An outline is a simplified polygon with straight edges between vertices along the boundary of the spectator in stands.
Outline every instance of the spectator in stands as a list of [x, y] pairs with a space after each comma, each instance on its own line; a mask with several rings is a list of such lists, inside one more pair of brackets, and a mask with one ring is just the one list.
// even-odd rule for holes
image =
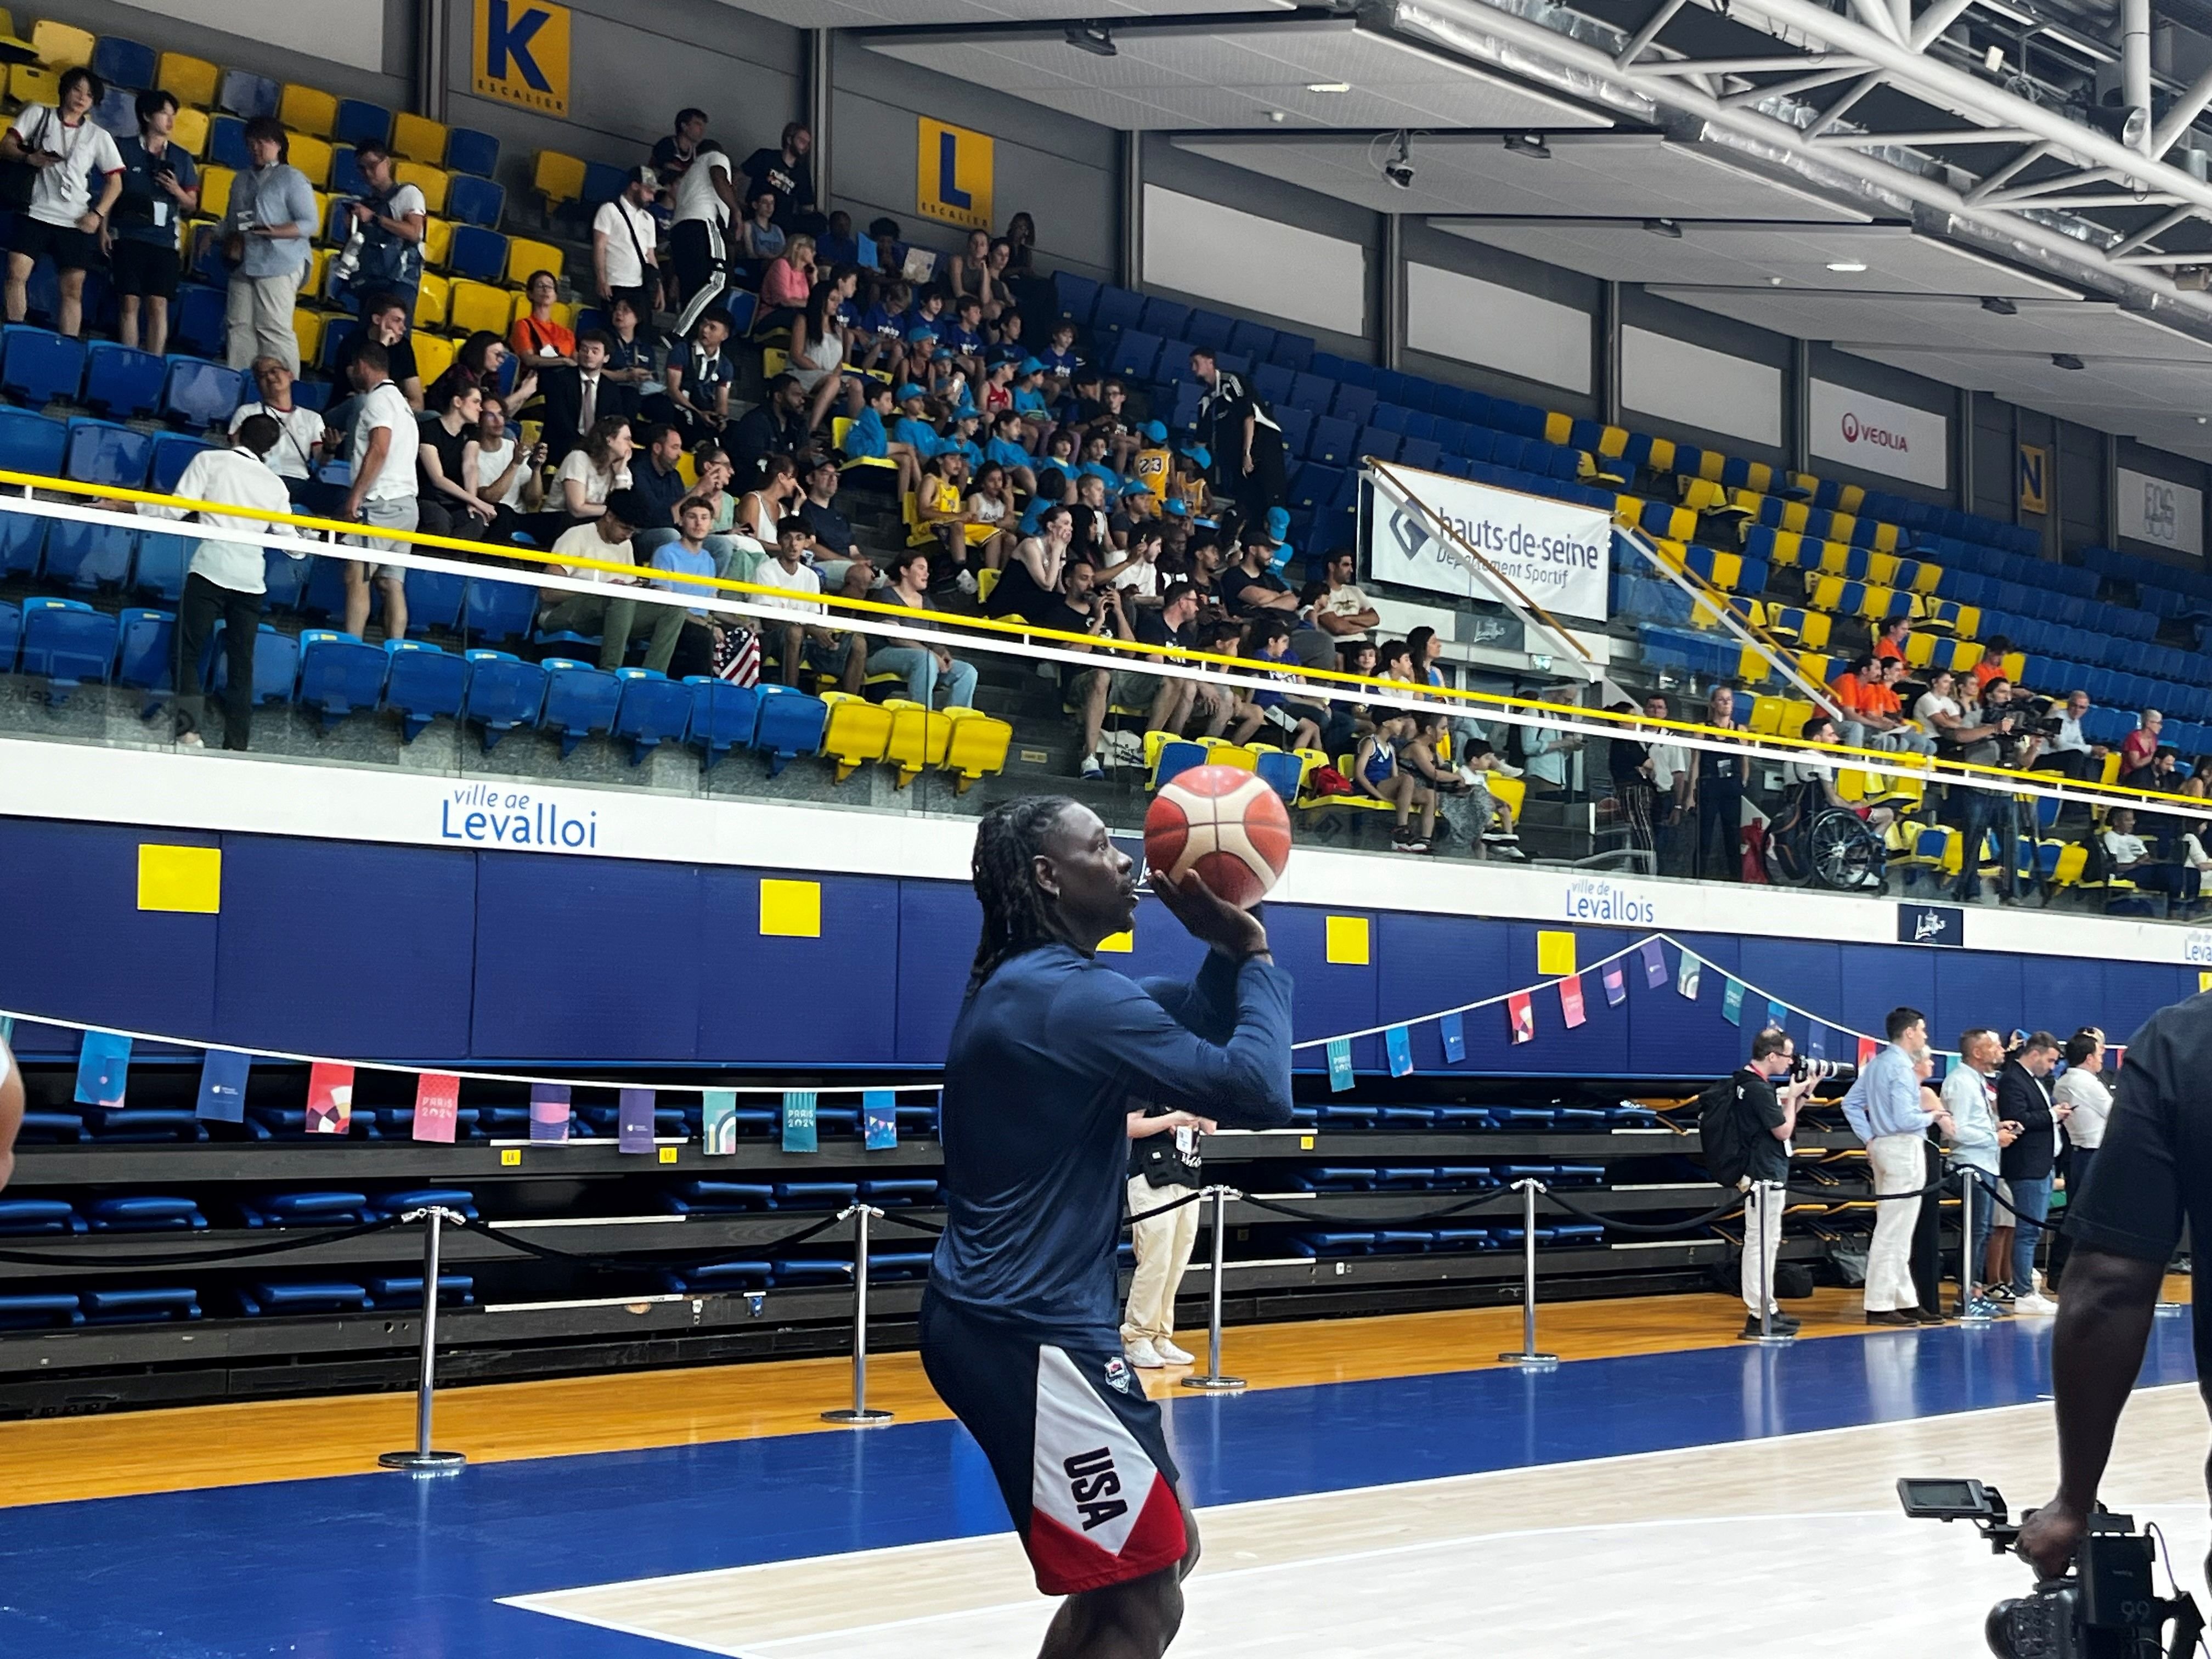
[[753, 327], [756, 338], [777, 329], [789, 329], [799, 319], [818, 277], [811, 237], [802, 233], [790, 236], [782, 254], [766, 266], [760, 289], [761, 309]]
[[[1688, 798], [1684, 805], [1695, 823], [1692, 872], [1694, 878], [1732, 881], [1741, 880], [1741, 833], [1745, 760], [1728, 749], [1698, 749], [1694, 754]], [[1739, 730], [1735, 718], [1735, 692], [1732, 685], [1723, 684], [1712, 689], [1705, 722], [1725, 733]], [[1713, 867], [1708, 878], [1706, 854], [1710, 847], [1713, 853]]]
[[1877, 746], [1904, 752], [1932, 755], [1936, 743], [1929, 732], [1912, 723], [1898, 690], [1905, 682], [1908, 668], [1901, 658], [1881, 658], [1874, 677], [1863, 686], [1862, 708], [1871, 711], [1864, 716], [1869, 723], [1887, 722], [1875, 732]]
[[847, 331], [837, 319], [841, 302], [837, 284], [823, 281], [812, 289], [803, 312], [792, 324], [789, 350], [790, 371], [808, 396], [805, 416], [811, 433], [821, 431], [834, 412], [848, 418], [857, 416], [861, 405], [861, 378], [846, 371]]
[[[59, 295], [54, 322], [56, 331], [72, 337], [81, 334], [82, 292], [86, 270], [99, 263], [111, 212], [124, 186], [124, 165], [112, 137], [90, 118], [106, 91], [103, 82], [87, 67], [65, 70], [58, 83], [56, 107], [33, 102], [19, 110], [0, 143], [0, 159], [37, 168], [27, 209], [16, 216], [9, 252], [5, 293], [7, 321], [20, 324], [27, 315], [28, 280], [40, 257], [51, 257], [57, 272]], [[233, 367], [242, 367], [246, 358], [234, 357]], [[289, 333], [289, 301], [284, 319]]]
[[167, 344], [169, 306], [175, 295], [179, 274], [179, 227], [198, 208], [200, 192], [198, 167], [185, 147], [170, 143], [179, 100], [168, 91], [140, 92], [134, 104], [138, 132], [117, 144], [124, 177], [103, 241], [119, 307], [118, 336], [122, 344], [163, 356]]
[[[1273, 689], [1252, 689], [1236, 701], [1230, 735], [1233, 743], [1247, 744], [1264, 728], [1277, 746], [1292, 750], [1317, 747], [1327, 711]], [[1241, 656], [1268, 666], [1254, 672], [1254, 678], [1295, 686], [1297, 678], [1278, 665], [1289, 660], [1290, 619], [1278, 613], [1255, 616], [1248, 631]]]
[[[1433, 842], [1437, 798], [1433, 791], [1421, 786], [1412, 773], [1398, 765], [1397, 745], [1412, 739], [1416, 726], [1413, 714], [1402, 710], [1377, 708], [1380, 717], [1374, 731], [1363, 738], [1355, 754], [1352, 781], [1364, 794], [1390, 804], [1395, 811], [1391, 844], [1395, 850], [1417, 854], [1429, 854]], [[1417, 807], [1421, 815], [1418, 830], [1412, 826], [1411, 815]]]
[[[990, 533], [974, 541], [985, 567], [995, 568], [1003, 564], [1013, 544], [1014, 498], [1006, 466], [992, 459], [975, 471], [966, 503], [969, 524]], [[1157, 568], [1133, 547], [1121, 573], [1104, 572], [1140, 604], [1157, 601]], [[1157, 536], [1152, 543], [1152, 555], [1156, 557], [1159, 544]]]
[[472, 493], [493, 506], [497, 514], [491, 539], [509, 540], [520, 528], [520, 517], [541, 511], [544, 495], [543, 470], [548, 460], [548, 447], [542, 440], [528, 449], [507, 430], [506, 403], [497, 396], [479, 392], [480, 414], [477, 430], [471, 434], [464, 452], [464, 477]]
[[527, 360], [515, 359], [517, 370], [512, 386], [501, 391], [502, 368], [514, 355], [499, 336], [489, 331], [478, 331], [467, 337], [453, 362], [425, 394], [428, 401], [438, 402], [454, 385], [473, 384], [489, 398], [498, 397], [507, 409], [520, 410], [536, 398], [539, 387], [536, 368]]
[[[933, 628], [927, 636], [900, 636], [890, 644], [878, 643], [869, 651], [870, 668], [904, 676], [908, 696], [926, 708], [936, 708], [935, 695], [940, 684], [945, 689], [945, 708], [972, 708], [978, 672], [972, 665], [955, 659], [938, 641], [941, 637]], [[933, 609], [928, 597], [930, 563], [927, 550], [910, 548], [891, 556], [888, 584], [876, 594], [881, 601], [921, 611]]]
[[1899, 725], [1897, 716], [1881, 706], [1882, 673], [1881, 659], [1869, 653], [1854, 659], [1848, 668], [1832, 681], [1830, 690], [1849, 718], [1838, 726], [1842, 741], [1851, 746], [1893, 750], [1896, 745], [1887, 735]]
[[840, 210], [829, 213], [824, 228], [817, 234], [817, 256], [828, 264], [872, 269], [874, 263], [872, 244], [865, 244], [854, 231], [849, 213]]
[[[1976, 691], [1985, 690], [1990, 681], [2004, 674], [2004, 659], [2013, 650], [2012, 643], [2007, 636], [1996, 634], [1984, 642], [1984, 653], [1969, 673]], [[1969, 688], [1961, 685], [1962, 695]]]
[[1928, 677], [1923, 694], [1914, 702], [1913, 718], [1935, 739], [1939, 754], [1953, 744], [1950, 733], [1958, 726], [1961, 715], [1961, 705], [1954, 696], [1954, 677], [1949, 670], [1936, 669]]
[[[865, 682], [867, 647], [864, 635], [833, 631], [817, 622], [797, 620], [786, 623], [765, 623], [763, 634], [781, 636], [780, 659], [785, 684], [797, 686], [802, 666], [841, 678], [843, 690], [858, 696]], [[783, 519], [777, 526], [775, 557], [761, 564], [752, 580], [807, 597], [821, 593], [821, 580], [809, 560], [813, 538], [806, 520], [794, 514]], [[826, 608], [810, 598], [791, 599], [770, 598], [761, 602], [797, 613], [801, 617], [823, 616]]]
[[629, 420], [620, 415], [599, 416], [579, 447], [562, 459], [552, 480], [552, 503], [549, 511], [560, 518], [562, 526], [601, 516], [606, 502], [615, 493], [629, 489], [635, 440]]
[[[2064, 1108], [2062, 1121], [2065, 1143], [2061, 1165], [2069, 1206], [2086, 1190], [2091, 1167], [2102, 1141], [2113, 1105], [2113, 1096], [2101, 1077], [2106, 1048], [2104, 1032], [2094, 1027], [2082, 1027], [2068, 1040], [2063, 1054], [2066, 1067], [2053, 1090], [2053, 1116]], [[2055, 1241], [2046, 1265], [2047, 1288], [2059, 1289], [2069, 1241], [2063, 1235]]]
[[1322, 571], [1327, 591], [1312, 607], [1313, 625], [1339, 643], [1370, 640], [1381, 618], [1364, 592], [1354, 583], [1356, 556], [1352, 549], [1341, 548], [1333, 550], [1323, 562]]
[[2153, 858], [2144, 839], [2136, 833], [2136, 813], [2130, 808], [2112, 808], [2100, 837], [2109, 877], [2130, 882], [2142, 890], [2167, 893], [2179, 908], [2187, 909], [2199, 902], [2203, 878], [2200, 871], [2185, 864], [2160, 862]]
[[1273, 547], [1263, 524], [1255, 524], [1243, 533], [1240, 562], [1224, 575], [1224, 600], [1231, 615], [1249, 618], [1276, 611], [1288, 617], [1297, 611], [1297, 597], [1272, 567]]
[[803, 492], [797, 474], [797, 463], [787, 454], [766, 458], [756, 487], [744, 495], [735, 512], [736, 532], [758, 540], [765, 557], [774, 555], [781, 525], [785, 519], [795, 515], [805, 518], [799, 508]]
[[733, 258], [741, 267], [743, 285], [757, 292], [767, 276], [770, 264], [783, 256], [788, 241], [787, 232], [773, 222], [777, 197], [773, 190], [753, 191], [746, 197], [746, 212], [733, 230]]
[[[1116, 590], [1097, 584], [1094, 566], [1070, 557], [1061, 568], [1059, 591], [1025, 618], [1043, 629], [1078, 636], [1134, 639], [1134, 633]], [[1079, 774], [1086, 781], [1103, 779], [1103, 731], [1113, 683], [1123, 654], [1115, 653], [1097, 668], [1062, 668], [1063, 701], [1076, 714], [1079, 732]], [[1139, 702], [1148, 706], [1157, 691], [1157, 684], [1145, 677]], [[1093, 647], [1057, 639], [1051, 642], [1062, 648], [1088, 653]]]
[[803, 122], [792, 122], [784, 128], [779, 148], [758, 149], [747, 158], [741, 169], [750, 185], [749, 200], [766, 190], [775, 197], [773, 222], [785, 230], [808, 229], [817, 202], [809, 155], [811, 146], [811, 130]]
[[1492, 852], [1517, 861], [1526, 861], [1526, 854], [1520, 849], [1517, 823], [1512, 807], [1491, 790], [1491, 777], [1513, 775], [1490, 741], [1478, 738], [1462, 741], [1460, 775], [1468, 786], [1475, 811], [1475, 830], [1485, 856]]
[[646, 387], [659, 383], [657, 335], [628, 298], [619, 298], [608, 308], [606, 333], [610, 347], [605, 372], [617, 384], [629, 388], [629, 396], [641, 399]]
[[653, 549], [677, 532], [677, 505], [687, 497], [690, 488], [683, 475], [684, 435], [678, 428], [663, 423], [648, 423], [633, 428], [639, 453], [632, 458], [631, 489], [641, 497], [648, 510], [643, 519], [633, 527], [633, 546], [641, 562], [648, 561]]
[[664, 387], [645, 401], [644, 413], [679, 428], [686, 445], [708, 440], [720, 441], [727, 426], [736, 368], [723, 348], [733, 327], [731, 314], [718, 306], [700, 313], [682, 350], [672, 351], [664, 373]]
[[[1654, 819], [1656, 795], [1653, 780], [1652, 746], [1634, 735], [1634, 728], [1625, 722], [1607, 741], [1607, 769], [1632, 852], [1638, 854], [1644, 873], [1656, 873], [1656, 844]], [[1634, 704], [1624, 702], [1609, 706], [1611, 713], [1632, 719], [1636, 712]]]
[[258, 117], [247, 123], [245, 136], [252, 166], [234, 179], [219, 233], [233, 267], [227, 307], [228, 362], [234, 368], [245, 368], [257, 355], [276, 355], [297, 374], [301, 362], [292, 317], [303, 277], [310, 266], [319, 217], [312, 189], [303, 173], [289, 165], [289, 140], [283, 125], [272, 117]]
[[[646, 562], [649, 567], [669, 575], [648, 579], [648, 586], [681, 594], [705, 597], [715, 592], [710, 583], [684, 578], [712, 577], [717, 574], [717, 557], [708, 547], [715, 511], [708, 501], [695, 494], [685, 497], [674, 511], [675, 526], [665, 537], [659, 538]], [[686, 611], [663, 671], [676, 678], [711, 672], [720, 632], [718, 619], [702, 607]], [[641, 537], [633, 537], [634, 556]], [[650, 647], [646, 665], [653, 666]], [[657, 625], [653, 639], [657, 643], [660, 630]]]
[[803, 414], [806, 397], [799, 381], [787, 372], [769, 381], [763, 401], [728, 427], [726, 440], [740, 485], [748, 487], [759, 474], [763, 463], [772, 455], [795, 457], [810, 447], [811, 434]]
[[651, 316], [659, 308], [661, 291], [656, 247], [659, 227], [650, 209], [659, 182], [656, 170], [646, 165], [629, 173], [621, 195], [599, 207], [592, 224], [592, 240], [594, 290], [602, 304], [610, 306], [617, 296], [627, 298], [642, 316]]
[[[362, 325], [337, 351], [333, 369], [343, 383], [350, 383], [352, 361], [361, 349], [373, 341], [385, 349], [390, 378], [413, 410], [422, 411], [426, 398], [410, 334], [410, 302], [392, 295], [377, 294], [362, 300]], [[342, 433], [350, 428], [337, 422], [346, 420], [351, 412], [335, 406], [328, 416]]]
[[1036, 234], [1033, 216], [1026, 211], [1018, 211], [1009, 219], [1004, 240], [1007, 245], [1006, 276], [1010, 281], [1023, 281], [1035, 277], [1034, 254]]
[[[1818, 811], [1831, 808], [1849, 811], [1876, 829], [1887, 828], [1895, 813], [1887, 806], [1871, 806], [1846, 799], [1838, 787], [1836, 766], [1814, 752], [1784, 763], [1784, 781], [1797, 791], [1797, 830], [1808, 827]], [[1802, 724], [1799, 735], [1806, 743], [1832, 745], [1839, 742], [1836, 724], [1829, 716], [1817, 712]]]
[[[352, 383], [360, 400], [350, 441], [351, 480], [342, 517], [379, 529], [414, 532], [419, 526], [416, 456], [419, 430], [415, 412], [391, 378], [386, 347], [372, 340], [355, 352], [350, 370]], [[345, 567], [345, 632], [363, 637], [370, 610], [369, 580], [373, 574], [384, 596], [386, 639], [404, 638], [407, 617], [404, 566], [349, 562]], [[410, 544], [394, 539], [365, 536], [348, 538], [358, 546], [404, 550]]]
[[[1979, 1278], [1988, 1254], [1988, 1240], [1998, 1211], [1995, 1200], [2002, 1152], [2016, 1138], [2016, 1127], [1999, 1121], [1996, 1076], [2004, 1057], [1997, 1034], [1985, 1028], [1971, 1028], [1960, 1037], [1960, 1060], [1946, 1075], [1940, 1096], [1942, 1109], [1934, 1122], [1962, 1170], [1978, 1171], [1970, 1256]], [[1978, 1283], [1969, 1293], [1968, 1313], [1978, 1317], [2002, 1316], [2005, 1309], [1988, 1296], [1985, 1286]]]
[[709, 118], [703, 110], [688, 106], [677, 112], [672, 133], [657, 140], [648, 157], [660, 185], [673, 190], [685, 175], [706, 141]]
[[[1679, 848], [1684, 825], [1689, 822], [1695, 775], [1689, 749], [1662, 732], [1656, 733], [1650, 745], [1652, 781], [1656, 797], [1655, 851], [1658, 873], [1680, 873]], [[1647, 698], [1644, 708], [1647, 718], [1665, 722], [1672, 719], [1670, 703], [1663, 695], [1655, 694]]]
[[2058, 1039], [2050, 1032], [2034, 1031], [1998, 1074], [1997, 1108], [2000, 1119], [2020, 1126], [2014, 1139], [2001, 1153], [2000, 1168], [2015, 1222], [2009, 1305], [2014, 1313], [2033, 1315], [2055, 1314], [2057, 1305], [2040, 1295], [2033, 1267], [2048, 1210], [2056, 1154], [2057, 1126], [2067, 1120], [2071, 1109], [2055, 1102], [2049, 1076], [2062, 1048]]
[[717, 140], [706, 139], [699, 145], [694, 161], [674, 187], [673, 215], [670, 234], [676, 291], [685, 308], [680, 328], [694, 320], [692, 313], [720, 302], [727, 284], [732, 256], [730, 240], [731, 228], [744, 216], [732, 180], [731, 160]]
[[815, 565], [827, 591], [837, 591], [850, 598], [866, 598], [877, 582], [875, 562], [862, 548], [848, 517], [834, 506], [842, 479], [835, 458], [823, 453], [806, 457], [799, 466], [798, 477], [803, 493], [797, 502], [797, 510], [814, 532]]
[[558, 299], [558, 281], [550, 270], [538, 270], [526, 278], [526, 293], [531, 307], [526, 314], [517, 318], [510, 331], [509, 345], [526, 365], [541, 371], [550, 367], [574, 364], [578, 341], [573, 331], [555, 315]]
[[593, 564], [635, 566], [631, 532], [653, 508], [632, 489], [625, 489], [611, 493], [592, 520], [573, 526], [556, 541], [550, 551], [565, 562], [555, 568], [571, 580], [591, 584], [601, 591], [581, 595], [563, 588], [548, 588], [542, 592], [550, 607], [540, 617], [540, 627], [548, 633], [599, 634], [601, 643], [597, 666], [609, 673], [623, 665], [633, 634], [650, 631], [644, 665], [665, 673], [688, 614], [680, 607], [652, 605], [642, 617], [635, 593], [643, 580], [634, 574], [596, 568]]
[[471, 386], [455, 390], [436, 418], [418, 427], [418, 526], [428, 534], [481, 541], [498, 517], [496, 507], [476, 495], [467, 481], [466, 449], [475, 441], [482, 417], [483, 393]]
[[1073, 537], [1073, 512], [1065, 505], [1053, 505], [1038, 517], [1035, 532], [1018, 544], [986, 602], [986, 614], [993, 617], [1018, 617], [1035, 622], [1058, 594]]
[[278, 424], [280, 437], [263, 457], [269, 468], [292, 486], [295, 500], [299, 493], [296, 486], [310, 481], [321, 454], [325, 424], [322, 414], [295, 401], [293, 373], [281, 358], [266, 355], [255, 360], [251, 368], [260, 398], [241, 404], [233, 416], [229, 429], [234, 437], [240, 433], [246, 420], [255, 415], [266, 415]]
[[1205, 387], [1197, 418], [1198, 430], [1214, 462], [1213, 482], [1221, 493], [1234, 499], [1247, 523], [1263, 521], [1268, 508], [1284, 504], [1287, 495], [1282, 432], [1262, 403], [1237, 374], [1221, 370], [1215, 352], [1200, 346], [1189, 355], [1193, 374]]
[[411, 316], [423, 270], [423, 243], [428, 216], [426, 198], [418, 185], [396, 180], [390, 149], [380, 141], [356, 145], [355, 158], [367, 190], [346, 209], [350, 228], [346, 246], [332, 266], [329, 297], [349, 308], [362, 295], [395, 295]]
[[2131, 788], [2148, 787], [2147, 775], [2154, 763], [2164, 716], [2158, 708], [2147, 708], [2140, 714], [2138, 727], [2122, 739], [2119, 783]]
[[[1921, 1143], [1931, 1115], [1921, 1096], [1916, 1066], [1928, 1048], [1924, 1015], [1910, 1007], [1897, 1007], [1885, 1018], [1887, 1044], [1861, 1071], [1844, 1097], [1842, 1108], [1853, 1131], [1864, 1142], [1877, 1193], [1911, 1193], [1922, 1185]], [[1910, 1247], [1921, 1200], [1905, 1197], [1877, 1204], [1875, 1227], [1867, 1261], [1864, 1305], [1868, 1324], [1904, 1326], [1941, 1322], [1940, 1313], [1920, 1310], [1910, 1269]]]
[[1905, 643], [1911, 631], [1911, 623], [1910, 617], [1896, 617], [1885, 622], [1878, 631], [1874, 644], [1872, 655], [1885, 661], [1894, 660], [1901, 664], [1905, 661]]
[[2046, 739], [2033, 769], [2056, 772], [2076, 781], [2090, 781], [2100, 776], [2102, 760], [2107, 751], [2104, 745], [2089, 743], [2080, 725], [2091, 706], [2087, 691], [2077, 690], [2070, 692], [2057, 716], [2060, 722], [2058, 732]]
[[976, 302], [980, 321], [993, 323], [1011, 301], [1011, 295], [1003, 288], [991, 268], [992, 237], [987, 228], [970, 229], [963, 251], [951, 257], [945, 283], [956, 301], [971, 297]]
[[566, 459], [600, 421], [611, 417], [627, 418], [637, 410], [635, 389], [616, 381], [605, 372], [610, 341], [603, 331], [591, 328], [570, 343], [574, 362], [554, 365], [545, 370], [542, 431], [556, 461]]
[[[175, 738], [187, 747], [204, 747], [204, 701], [198, 669], [218, 619], [223, 623], [228, 683], [223, 697], [223, 747], [242, 752], [250, 747], [255, 650], [265, 592], [264, 548], [255, 543], [228, 542], [210, 537], [198, 541], [191, 557], [179, 605], [173, 676]], [[209, 447], [191, 458], [173, 489], [179, 499], [228, 503], [265, 513], [287, 513], [293, 509], [283, 483], [265, 462], [284, 435], [280, 423], [268, 414], [254, 414], [240, 422], [228, 447]], [[179, 520], [191, 515], [205, 531], [240, 530], [260, 536], [295, 538], [294, 527], [252, 516], [201, 513], [148, 502], [137, 510], [149, 516]], [[295, 561], [307, 555], [285, 549]]]

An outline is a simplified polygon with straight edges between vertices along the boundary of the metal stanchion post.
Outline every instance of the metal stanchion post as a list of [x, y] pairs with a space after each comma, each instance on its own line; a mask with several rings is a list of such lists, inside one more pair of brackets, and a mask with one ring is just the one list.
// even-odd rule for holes
[[1773, 1302], [1772, 1267], [1779, 1241], [1780, 1208], [1778, 1201], [1783, 1189], [1779, 1183], [1753, 1182], [1751, 1194], [1760, 1208], [1759, 1274], [1761, 1298], [1759, 1335], [1753, 1340], [1761, 1346], [1790, 1346], [1796, 1340], [1794, 1333], [1777, 1333], [1772, 1327]]
[[1975, 1258], [1975, 1193], [1979, 1174], [1972, 1165], [1960, 1166], [1961, 1193], [1960, 1295], [1959, 1322], [1978, 1326], [1994, 1322], [1987, 1305], [1972, 1294], [1979, 1264]]
[[1550, 1370], [1559, 1364], [1558, 1355], [1537, 1351], [1536, 1346], [1536, 1200], [1539, 1194], [1547, 1190], [1540, 1181], [1525, 1177], [1512, 1183], [1523, 1195], [1523, 1285], [1522, 1291], [1523, 1343], [1520, 1351], [1499, 1353], [1499, 1360], [1528, 1370]]
[[423, 1264], [423, 1308], [418, 1381], [416, 1446], [412, 1449], [380, 1454], [379, 1465], [421, 1476], [443, 1475], [459, 1472], [466, 1463], [465, 1454], [433, 1449], [434, 1376], [442, 1223], [449, 1218], [458, 1223], [466, 1219], [459, 1213], [436, 1206], [402, 1214], [402, 1222], [427, 1221]]
[[840, 1218], [856, 1217], [854, 1271], [855, 1310], [852, 1366], [852, 1404], [850, 1407], [829, 1410], [821, 1413], [823, 1420], [854, 1426], [875, 1426], [890, 1421], [893, 1414], [886, 1410], [869, 1407], [866, 1403], [867, 1325], [870, 1242], [869, 1225], [872, 1218], [883, 1219], [884, 1212], [864, 1204], [849, 1206]]
[[1234, 1189], [1218, 1184], [1206, 1189], [1212, 1199], [1212, 1249], [1207, 1372], [1182, 1377], [1180, 1386], [1206, 1391], [1236, 1391], [1246, 1388], [1246, 1380], [1222, 1374], [1222, 1333], [1224, 1270], [1225, 1205], [1231, 1198], [1243, 1196]]

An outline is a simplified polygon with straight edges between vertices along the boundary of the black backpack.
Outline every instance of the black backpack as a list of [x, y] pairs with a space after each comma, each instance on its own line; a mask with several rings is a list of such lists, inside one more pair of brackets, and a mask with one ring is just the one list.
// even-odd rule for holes
[[1702, 1151], [1711, 1180], [1731, 1189], [1749, 1172], [1740, 1120], [1737, 1082], [1734, 1074], [1711, 1085], [1698, 1097], [1698, 1129]]

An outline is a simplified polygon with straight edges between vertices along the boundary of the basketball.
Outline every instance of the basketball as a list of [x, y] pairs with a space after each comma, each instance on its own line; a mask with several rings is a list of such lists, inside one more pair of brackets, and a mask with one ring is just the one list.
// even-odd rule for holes
[[1284, 803], [1274, 789], [1253, 772], [1224, 765], [1204, 765], [1181, 772], [1159, 788], [1147, 811], [1145, 827], [1146, 864], [1160, 878], [1177, 882], [1194, 870], [1216, 895], [1243, 908], [1263, 899], [1284, 871], [1291, 848], [1291, 828]]

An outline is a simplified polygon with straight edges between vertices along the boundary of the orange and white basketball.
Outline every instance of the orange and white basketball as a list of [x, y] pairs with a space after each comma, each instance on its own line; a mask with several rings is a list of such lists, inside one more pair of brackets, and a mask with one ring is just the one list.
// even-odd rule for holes
[[1291, 829], [1285, 807], [1278, 793], [1254, 772], [1222, 765], [1203, 765], [1178, 773], [1158, 790], [1147, 811], [1145, 829], [1146, 863], [1158, 877], [1179, 882], [1187, 872], [1195, 870], [1215, 895], [1247, 908], [1266, 896], [1285, 867], [1291, 845]]

